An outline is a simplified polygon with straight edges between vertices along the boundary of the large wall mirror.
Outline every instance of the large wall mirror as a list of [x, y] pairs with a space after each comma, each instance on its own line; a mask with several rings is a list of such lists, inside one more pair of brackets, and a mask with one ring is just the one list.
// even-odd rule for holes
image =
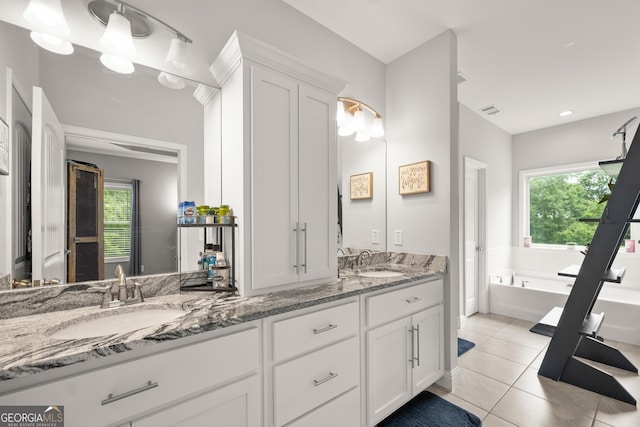
[[[380, 251], [387, 250], [386, 214], [387, 186], [386, 157], [387, 144], [385, 140], [379, 139], [371, 139], [367, 141], [356, 141], [353, 136], [346, 137], [338, 136], [338, 159], [339, 207], [341, 205], [339, 247], [348, 255], [350, 250], [359, 250], [366, 249]], [[351, 179], [367, 174], [371, 174], [371, 194], [365, 197], [360, 197], [351, 193]], [[339, 250], [339, 254], [344, 253]]]
[[[70, 56], [57, 55], [38, 48], [31, 40], [28, 31], [5, 22], [0, 22], [0, 36], [12, 44], [0, 54], [0, 65], [6, 70], [7, 80], [0, 102], [7, 105], [6, 116], [11, 117], [13, 140], [21, 145], [12, 148], [12, 165], [9, 175], [0, 176], [0, 195], [11, 203], [2, 205], [1, 218], [11, 224], [11, 235], [2, 245], [3, 262], [0, 273], [11, 273], [14, 279], [59, 280], [63, 282], [79, 281], [69, 275], [49, 268], [56, 262], [46, 249], [55, 243], [47, 233], [65, 226], [64, 236], [69, 235], [69, 227], [87, 228], [82, 216], [95, 217], [91, 213], [105, 204], [100, 229], [104, 230], [104, 256], [100, 277], [111, 278], [116, 264], [122, 264], [131, 275], [176, 272], [177, 268], [177, 249], [176, 216], [178, 200], [204, 201], [205, 182], [204, 163], [205, 138], [219, 138], [219, 119], [208, 120], [209, 130], [205, 129], [205, 116], [213, 113], [202, 104], [216, 89], [191, 81], [181, 90], [168, 89], [157, 82], [158, 71], [137, 64], [135, 74], [123, 75], [107, 70], [98, 60], [99, 53], [77, 45]], [[82, 165], [78, 174], [59, 183], [51, 179], [50, 155], [42, 154], [42, 164], [34, 163], [33, 156], [38, 130], [33, 128], [33, 117], [39, 115], [41, 102], [49, 104], [64, 133], [62, 152], [66, 177], [68, 164]], [[41, 186], [65, 186], [50, 193], [49, 198], [40, 199]], [[198, 242], [184, 242], [193, 259], [197, 259]], [[90, 257], [94, 246], [86, 244], [86, 253], [79, 244], [77, 258]], [[127, 222], [138, 221], [138, 233], [131, 236]], [[34, 240], [34, 226], [45, 232], [38, 245]], [[75, 194], [83, 188], [88, 189], [88, 198], [84, 199]], [[68, 208], [70, 197], [77, 201], [77, 209]], [[33, 180], [32, 168], [36, 168], [42, 177]], [[70, 248], [67, 241], [63, 248], [65, 258]], [[91, 168], [100, 169], [102, 177], [91, 172]], [[34, 86], [42, 89], [43, 101]]]

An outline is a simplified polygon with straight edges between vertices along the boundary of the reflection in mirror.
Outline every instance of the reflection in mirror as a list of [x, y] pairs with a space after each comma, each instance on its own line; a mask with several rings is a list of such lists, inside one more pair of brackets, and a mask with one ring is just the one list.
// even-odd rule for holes
[[[354, 137], [338, 137], [338, 170], [340, 175], [338, 179], [342, 210], [341, 221], [342, 234], [339, 238], [339, 247], [348, 254], [350, 249], [366, 249], [383, 251], [387, 250], [386, 231], [386, 141], [377, 139], [362, 142], [356, 141]], [[351, 176], [364, 174], [372, 172], [373, 180], [371, 198], [352, 198], [350, 183]]]
[[[0, 177], [0, 199], [13, 200], [0, 208], [0, 220], [12, 225], [12, 237], [1, 246], [0, 275], [9, 273], [16, 279], [69, 282], [65, 266], [63, 276], [47, 275], [47, 245], [51, 246], [46, 233], [58, 227], [46, 220], [54, 216], [54, 208], [61, 209], [65, 225], [70, 218], [68, 208], [69, 196], [78, 200], [77, 218], [80, 222], [100, 211], [99, 222], [104, 231], [104, 239], [94, 238], [96, 243], [88, 245], [94, 253], [100, 245], [102, 255], [80, 251], [74, 256], [88, 265], [104, 264], [93, 271], [80, 272], [79, 279], [111, 278], [116, 263], [128, 266], [129, 275], [176, 272], [176, 213], [178, 200], [203, 200], [205, 186], [203, 156], [205, 134], [203, 105], [193, 94], [197, 91], [207, 91], [202, 85], [190, 81], [183, 90], [168, 89], [157, 82], [158, 71], [137, 65], [135, 74], [121, 75], [104, 68], [98, 60], [99, 53], [77, 46], [73, 55], [65, 56], [56, 55], [36, 47], [25, 30], [0, 21], [0, 38], [12, 41], [9, 47], [0, 53], [1, 76], [7, 76], [10, 93], [0, 90], [0, 104], [9, 106], [4, 115], [11, 120], [13, 146], [10, 175]], [[41, 169], [45, 176], [41, 182], [32, 179], [33, 153], [31, 142], [40, 129], [32, 126], [32, 119], [37, 111], [32, 87], [41, 87], [64, 131], [63, 180], [59, 194], [63, 197], [45, 198], [42, 208], [33, 209], [35, 197], [44, 192], [53, 181], [45, 174], [51, 169], [46, 161]], [[103, 194], [98, 202], [97, 192], [89, 191], [88, 198], [71, 193], [66, 176], [67, 162], [101, 170], [104, 178]], [[44, 242], [36, 248], [45, 254], [39, 261], [34, 258], [34, 224], [44, 231]], [[63, 235], [73, 232], [71, 242], [86, 243], [85, 236], [79, 236], [76, 231], [67, 229]], [[91, 189], [100, 182], [92, 176], [80, 186]], [[42, 264], [44, 273], [36, 278], [34, 263]], [[66, 241], [61, 252], [73, 249]], [[199, 246], [194, 242], [189, 248]]]

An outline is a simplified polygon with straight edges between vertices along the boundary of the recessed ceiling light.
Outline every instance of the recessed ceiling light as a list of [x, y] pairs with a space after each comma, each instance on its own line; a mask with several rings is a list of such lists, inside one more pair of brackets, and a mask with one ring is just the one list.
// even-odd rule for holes
[[561, 117], [565, 117], [573, 114], [573, 111], [571, 110], [566, 110], [559, 113], [560, 118]]

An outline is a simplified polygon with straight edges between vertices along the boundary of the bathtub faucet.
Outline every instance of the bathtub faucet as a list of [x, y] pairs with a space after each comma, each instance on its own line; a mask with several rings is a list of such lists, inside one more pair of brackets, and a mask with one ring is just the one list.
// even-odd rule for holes
[[498, 283], [502, 284], [503, 282], [503, 277], [499, 275], [496, 275], [497, 279], [498, 279]]
[[530, 281], [522, 280], [521, 285], [521, 287], [525, 287], [525, 284], [528, 284], [529, 282]]

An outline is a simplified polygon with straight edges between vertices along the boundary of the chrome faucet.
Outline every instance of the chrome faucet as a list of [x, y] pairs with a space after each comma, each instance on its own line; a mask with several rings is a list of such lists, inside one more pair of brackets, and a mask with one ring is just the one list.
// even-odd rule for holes
[[102, 286], [95, 286], [88, 288], [89, 291], [102, 292], [103, 294], [103, 298], [101, 308], [109, 308], [138, 303], [145, 301], [142, 293], [141, 286], [138, 282], [134, 282], [132, 286], [128, 285], [126, 277], [121, 265], [117, 265], [115, 272], [117, 279], [113, 284]]
[[356, 265], [360, 266], [363, 265], [363, 259], [368, 258], [370, 258], [372, 255], [370, 250], [365, 249], [360, 252], [357, 258]]
[[346, 254], [343, 248], [339, 247], [337, 248], [337, 252], [343, 254], [341, 255], [346, 256]]

